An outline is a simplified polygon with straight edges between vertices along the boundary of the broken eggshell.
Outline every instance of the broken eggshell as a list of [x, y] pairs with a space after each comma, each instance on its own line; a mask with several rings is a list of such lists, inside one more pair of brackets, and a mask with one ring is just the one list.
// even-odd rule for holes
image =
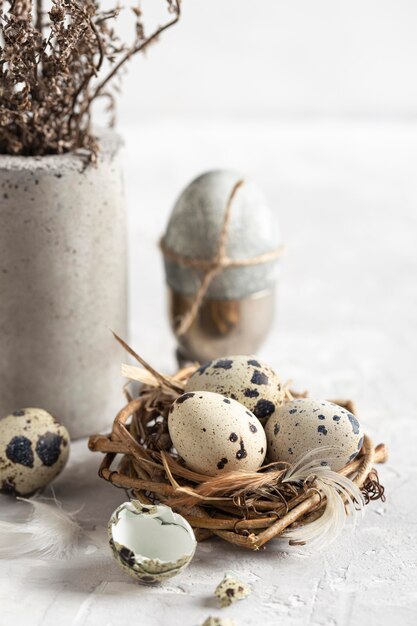
[[155, 583], [174, 576], [184, 569], [189, 563], [194, 555], [197, 543], [192, 529], [188, 522], [181, 516], [173, 512], [170, 507], [163, 505], [146, 505], [137, 500], [132, 500], [121, 505], [115, 510], [110, 519], [108, 526], [109, 540], [114, 556], [120, 567], [133, 577], [144, 583]]
[[204, 622], [201, 626], [236, 626], [236, 622], [233, 620], [229, 618], [225, 618], [209, 616]]
[[228, 571], [225, 574], [223, 579], [216, 588], [215, 593], [220, 602], [221, 608], [227, 607], [239, 600], [246, 598], [251, 592], [250, 587], [241, 581], [234, 572]]

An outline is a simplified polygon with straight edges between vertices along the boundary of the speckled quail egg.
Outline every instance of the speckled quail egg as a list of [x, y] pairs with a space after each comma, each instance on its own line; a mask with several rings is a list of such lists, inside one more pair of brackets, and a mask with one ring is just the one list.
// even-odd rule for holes
[[285, 404], [269, 419], [265, 429], [268, 443], [268, 457], [270, 461], [281, 461], [293, 463], [306, 453], [313, 449], [324, 446], [330, 446], [335, 448], [329, 457], [329, 464], [334, 471], [338, 471], [357, 456], [362, 446], [363, 440], [363, 430], [356, 417], [345, 409], [331, 402], [306, 398], [294, 400]]
[[234, 400], [213, 392], [200, 391], [196, 392], [187, 392], [177, 398], [171, 407], [168, 419], [169, 432], [174, 446], [189, 468], [204, 475], [215, 475], [225, 472], [236, 470], [256, 471], [262, 464], [266, 453], [266, 437], [261, 423], [246, 407]]
[[0, 420], [0, 492], [18, 495], [28, 495], [45, 486], [61, 472], [67, 461], [69, 454], [69, 435], [67, 430], [51, 415], [43, 409], [33, 408], [26, 408], [15, 412]]
[[267, 365], [253, 356], [238, 355], [225, 357], [211, 361], [199, 367], [187, 382], [185, 390], [190, 391], [198, 390], [215, 392], [238, 401], [252, 412], [264, 424], [284, 402], [284, 388], [277, 374]]
[[193, 530], [187, 521], [180, 515], [173, 512], [171, 508], [165, 505], [146, 505], [137, 500], [132, 500], [121, 505], [115, 510], [109, 521], [108, 527], [109, 541], [115, 558], [120, 567], [131, 576], [144, 583], [155, 583], [174, 576], [183, 570], [193, 558], [197, 544]]

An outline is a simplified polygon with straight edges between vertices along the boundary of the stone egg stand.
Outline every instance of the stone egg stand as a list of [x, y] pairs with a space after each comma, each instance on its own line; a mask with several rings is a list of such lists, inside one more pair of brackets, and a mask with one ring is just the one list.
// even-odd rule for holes
[[[197, 540], [201, 541], [214, 535], [235, 545], [257, 551], [287, 529], [318, 518], [322, 514], [325, 503], [325, 497], [311, 484], [288, 488], [279, 481], [288, 467], [271, 473], [271, 489], [268, 495], [257, 498], [253, 506], [242, 498], [226, 492], [215, 498], [202, 498], [198, 493], [198, 486], [213, 478], [193, 472], [186, 467], [172, 449], [167, 422], [168, 412], [171, 404], [184, 390], [186, 382], [196, 369], [196, 365], [181, 369], [172, 377], [164, 377], [140, 359], [149, 372], [145, 377], [148, 381], [137, 398], [128, 397], [128, 403], [116, 416], [111, 433], [107, 435], [93, 435], [89, 441], [89, 450], [105, 454], [99, 470], [99, 476], [117, 487], [129, 490], [132, 496], [144, 503], [160, 502], [168, 505], [186, 518], [195, 531]], [[369, 437], [365, 435], [362, 449], [358, 457], [338, 472], [352, 479], [361, 490], [367, 503], [384, 497], [384, 491], [373, 464], [386, 462], [387, 450], [383, 443], [375, 447]], [[352, 400], [331, 400], [354, 414], [355, 408]], [[116, 455], [123, 455], [117, 467], [113, 467]], [[288, 397], [305, 397], [291, 391]], [[280, 497], [273, 493], [278, 485]], [[260, 470], [257, 474], [270, 475]]]

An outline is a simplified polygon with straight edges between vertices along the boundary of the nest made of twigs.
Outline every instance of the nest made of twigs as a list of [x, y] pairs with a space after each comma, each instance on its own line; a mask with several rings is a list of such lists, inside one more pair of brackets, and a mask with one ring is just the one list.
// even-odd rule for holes
[[[167, 421], [169, 408], [176, 397], [182, 393], [188, 379], [196, 369], [197, 365], [181, 369], [174, 377], [164, 377], [140, 359], [145, 368], [143, 380], [151, 383], [144, 385], [138, 398], [128, 397], [128, 403], [116, 416], [110, 435], [95, 435], [89, 438], [90, 450], [106, 453], [98, 472], [100, 476], [114, 485], [130, 491], [131, 495], [145, 503], [160, 502], [169, 505], [189, 521], [199, 541], [215, 535], [233, 544], [257, 551], [270, 540], [286, 530], [320, 517], [325, 505], [325, 499], [312, 482], [298, 486], [286, 484], [280, 481], [288, 469], [288, 464], [276, 463], [266, 466], [255, 472], [230, 472], [218, 477], [204, 476], [188, 469], [172, 447]], [[359, 456], [339, 472], [351, 478], [362, 491], [366, 503], [385, 496], [373, 465], [386, 461], [387, 453], [384, 443], [374, 447], [369, 437], [365, 435], [363, 446]], [[355, 414], [353, 402], [349, 400], [331, 400]], [[292, 392], [288, 398], [306, 396]], [[116, 462], [118, 455], [123, 456]]]

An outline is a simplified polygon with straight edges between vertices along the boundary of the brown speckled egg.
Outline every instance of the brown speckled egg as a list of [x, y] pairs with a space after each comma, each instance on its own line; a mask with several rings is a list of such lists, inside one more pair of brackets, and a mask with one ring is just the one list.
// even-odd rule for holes
[[67, 431], [54, 417], [44, 410], [36, 408], [26, 408], [15, 412], [0, 420], [0, 492], [18, 495], [28, 495], [47, 485], [51, 481], [61, 472], [67, 461], [69, 454], [69, 435]]
[[236, 400], [247, 408], [264, 424], [284, 402], [284, 388], [278, 376], [270, 367], [253, 356], [238, 355], [219, 358], [200, 366], [187, 382], [186, 391], [194, 391], [198, 390], [215, 392]]
[[362, 446], [363, 440], [363, 430], [356, 417], [348, 411], [333, 403], [324, 400], [306, 399], [298, 399], [284, 404], [269, 420], [265, 428], [268, 444], [268, 457], [270, 461], [283, 461], [293, 464], [304, 454], [313, 449], [323, 446], [331, 446], [338, 449], [331, 452], [332, 458], [330, 464], [332, 470], [338, 471], [357, 456]]
[[174, 446], [189, 468], [204, 475], [215, 475], [234, 470], [256, 471], [262, 464], [266, 453], [266, 439], [264, 429], [258, 419], [239, 402], [216, 393], [203, 391], [185, 393], [176, 399], [171, 407], [168, 419], [169, 432]]

